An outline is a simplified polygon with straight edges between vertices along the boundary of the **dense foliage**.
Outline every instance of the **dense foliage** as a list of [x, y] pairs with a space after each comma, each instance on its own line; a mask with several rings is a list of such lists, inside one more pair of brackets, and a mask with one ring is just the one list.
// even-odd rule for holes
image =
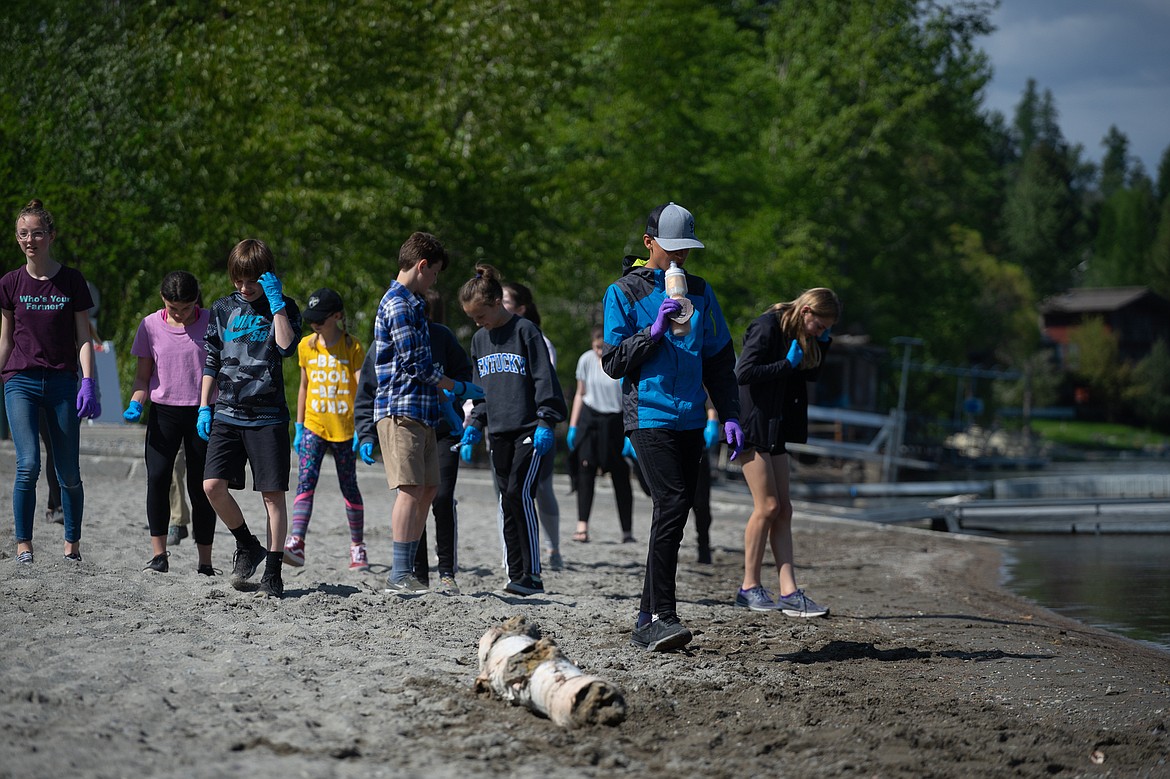
[[0, 201], [11, 215], [36, 195], [58, 216], [60, 258], [80, 267], [104, 295], [100, 329], [125, 355], [139, 318], [157, 306], [157, 284], [166, 271], [182, 267], [197, 273], [210, 300], [227, 292], [226, 252], [242, 236], [261, 236], [273, 246], [288, 292], [302, 301], [318, 285], [336, 287], [348, 305], [350, 329], [367, 341], [377, 301], [395, 273], [397, 247], [413, 229], [435, 231], [452, 251], [453, 265], [441, 279], [450, 323], [466, 337], [470, 329], [452, 294], [482, 258], [534, 289], [567, 386], [606, 285], [618, 274], [622, 255], [639, 251], [645, 215], [656, 204], [672, 199], [694, 210], [705, 249], [687, 267], [713, 281], [736, 335], [764, 307], [812, 285], [834, 286], [846, 304], [841, 330], [868, 333], [878, 346], [901, 334], [925, 338], [925, 358], [953, 363], [1021, 365], [1035, 345], [1035, 299], [1073, 283], [1147, 283], [1170, 295], [1170, 223], [1165, 162], [1155, 182], [1128, 158], [1124, 134], [1111, 132], [1101, 175], [1060, 137], [1054, 100], [1028, 83], [1012, 126], [980, 106], [990, 66], [977, 41], [988, 29], [988, 2], [741, 0], [564, 0], [555, 4], [507, 0], [424, 0], [268, 3], [250, 0], [38, 3], [10, 0], [0, 12], [5, 32], [0, 48]]

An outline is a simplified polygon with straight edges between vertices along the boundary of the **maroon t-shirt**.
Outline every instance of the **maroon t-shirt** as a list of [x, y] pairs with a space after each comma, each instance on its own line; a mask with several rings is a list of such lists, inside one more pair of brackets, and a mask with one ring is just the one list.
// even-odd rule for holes
[[85, 278], [78, 270], [63, 265], [51, 279], [41, 281], [33, 278], [23, 266], [0, 277], [0, 309], [14, 312], [13, 340], [15, 345], [2, 374], [5, 379], [19, 371], [31, 368], [62, 370], [76, 373], [78, 369], [78, 354], [76, 313], [87, 311], [94, 306]]

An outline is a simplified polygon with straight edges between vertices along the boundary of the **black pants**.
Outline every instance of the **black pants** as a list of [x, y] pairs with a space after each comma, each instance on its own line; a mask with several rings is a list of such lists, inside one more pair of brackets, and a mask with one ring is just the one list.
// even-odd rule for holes
[[695, 489], [693, 506], [698, 549], [702, 550], [709, 549], [710, 545], [709, 533], [712, 522], [712, 515], [710, 507], [711, 475], [710, 455], [712, 450], [703, 448]]
[[539, 575], [541, 571], [539, 540], [539, 524], [535, 501], [535, 495], [539, 480], [541, 458], [535, 456], [532, 441], [532, 431], [489, 434], [492, 465], [500, 492], [500, 500], [504, 518], [503, 529], [509, 579], [516, 582], [525, 574]]
[[692, 508], [704, 444], [702, 430], [676, 431], [661, 429], [639, 429], [631, 432], [630, 438], [651, 493], [653, 509], [641, 610], [661, 618], [676, 614], [676, 594], [675, 581], [679, 549], [688, 517]]
[[[443, 438], [438, 443], [440, 481], [438, 491], [432, 505], [435, 527], [435, 544], [438, 561], [438, 571], [440, 575], [454, 575], [457, 571], [457, 502], [454, 497], [459, 465], [459, 453], [449, 448], [459, 439]], [[428, 581], [429, 571], [427, 532], [424, 526], [414, 565], [414, 576], [424, 583]]]
[[[623, 533], [632, 533], [632, 508], [633, 504], [629, 465], [620, 457], [611, 467], [609, 472], [614, 490], [620, 524]], [[596, 465], [581, 458], [577, 476], [577, 499], [578, 521], [588, 523], [595, 494], [595, 485], [598, 469]]]
[[608, 471], [613, 485], [622, 533], [630, 533], [632, 529], [632, 495], [629, 465], [621, 454], [624, 442], [621, 414], [600, 414], [583, 404], [578, 424], [581, 438], [572, 459], [579, 463], [576, 479], [578, 521], [588, 523], [595, 495], [595, 484], [598, 470]]
[[174, 406], [152, 403], [148, 412], [145, 445], [145, 460], [147, 472], [147, 516], [151, 537], [166, 536], [170, 519], [170, 507], [169, 494], [174, 465], [180, 446], [184, 447], [187, 465], [187, 488], [192, 510], [192, 533], [196, 544], [209, 545], [213, 543], [216, 516], [203, 488], [207, 443], [196, 433], [197, 407]]

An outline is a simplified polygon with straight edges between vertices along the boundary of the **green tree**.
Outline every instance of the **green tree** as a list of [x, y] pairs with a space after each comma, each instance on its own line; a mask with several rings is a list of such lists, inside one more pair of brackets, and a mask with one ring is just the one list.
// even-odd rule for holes
[[1151, 253], [1158, 227], [1158, 207], [1152, 183], [1139, 168], [1134, 173], [1131, 185], [1116, 189], [1101, 205], [1099, 223], [1093, 255], [1085, 281], [1096, 286], [1143, 285], [1151, 282]]
[[1124, 392], [1124, 396], [1134, 409], [1141, 420], [1162, 432], [1170, 432], [1170, 350], [1165, 341], [1160, 339], [1156, 342], [1148, 355], [1137, 363], [1132, 372], [1132, 384]]
[[1118, 338], [1100, 317], [1089, 317], [1070, 336], [1071, 355], [1069, 361], [1075, 375], [1087, 384], [1091, 393], [1091, 402], [1103, 409], [1109, 421], [1113, 421], [1120, 415], [1123, 395], [1129, 383], [1130, 367], [1120, 360]]

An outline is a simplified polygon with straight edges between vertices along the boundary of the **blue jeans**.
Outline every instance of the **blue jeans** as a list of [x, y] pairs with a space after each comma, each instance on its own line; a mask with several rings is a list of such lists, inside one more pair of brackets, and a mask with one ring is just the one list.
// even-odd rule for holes
[[80, 540], [84, 502], [79, 463], [80, 422], [76, 411], [77, 377], [71, 372], [43, 369], [27, 369], [12, 376], [4, 383], [4, 395], [10, 430], [16, 453], [16, 471], [13, 495], [16, 542], [30, 542], [32, 538], [33, 520], [36, 507], [36, 487], [40, 472], [40, 452], [39, 429], [42, 409], [53, 451], [53, 466], [61, 487], [62, 507], [64, 514], [64, 537], [66, 542], [74, 543]]

